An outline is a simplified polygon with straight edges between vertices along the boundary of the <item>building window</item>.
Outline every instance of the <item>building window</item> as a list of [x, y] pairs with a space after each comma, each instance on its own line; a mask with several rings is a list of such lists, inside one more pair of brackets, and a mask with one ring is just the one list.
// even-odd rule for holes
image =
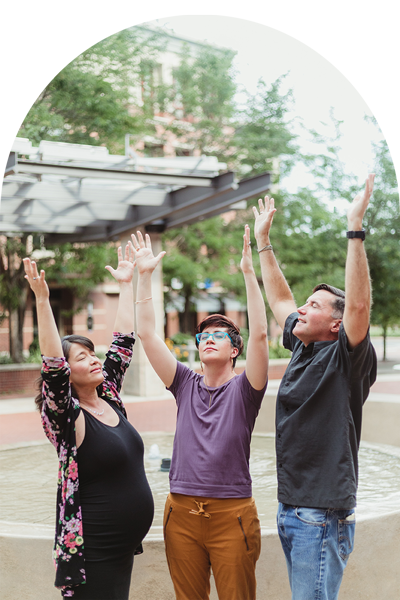
[[193, 150], [191, 149], [186, 149], [177, 147], [176, 146], [175, 151], [177, 157], [182, 157], [187, 156], [185, 157], [193, 156]]
[[149, 157], [163, 157], [164, 155], [164, 146], [161, 144], [155, 144], [145, 143], [144, 146], [144, 156]]

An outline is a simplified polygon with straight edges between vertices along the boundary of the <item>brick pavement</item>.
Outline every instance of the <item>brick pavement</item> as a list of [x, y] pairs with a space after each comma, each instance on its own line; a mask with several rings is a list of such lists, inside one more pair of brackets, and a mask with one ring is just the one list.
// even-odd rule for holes
[[[38, 412], [34, 408], [33, 398], [28, 399], [18, 399], [0, 400], [0, 446], [11, 444], [26, 443], [43, 440], [44, 436]], [[127, 411], [129, 420], [139, 432], [151, 432], [156, 431], [175, 432], [176, 410], [176, 405], [172, 395], [166, 392], [164, 396], [156, 399], [135, 398], [131, 396], [123, 396]], [[378, 375], [378, 380], [371, 389], [371, 401], [381, 401], [400, 402], [400, 371]], [[270, 384], [269, 393], [274, 393], [277, 389], [279, 381], [274, 379]]]
[[[0, 445], [23, 443], [44, 440], [44, 435], [39, 414], [34, 408], [33, 399], [23, 400], [0, 400]], [[131, 397], [124, 398], [129, 420], [139, 432], [151, 432], [155, 431], [174, 432], [176, 419], [176, 406], [174, 398], [169, 396], [159, 399], [152, 399], [148, 401], [137, 400], [131, 401]], [[15, 402], [17, 412], [6, 414], [1, 414], [2, 412], [12, 410], [12, 402]]]

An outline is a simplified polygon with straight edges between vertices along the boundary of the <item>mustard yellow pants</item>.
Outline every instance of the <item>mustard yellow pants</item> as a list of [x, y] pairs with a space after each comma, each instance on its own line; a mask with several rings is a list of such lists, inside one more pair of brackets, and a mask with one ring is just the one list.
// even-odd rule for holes
[[164, 515], [164, 536], [167, 560], [177, 600], [208, 600], [210, 592], [210, 567], [212, 567], [219, 600], [256, 600], [256, 586], [255, 569], [261, 548], [261, 530], [254, 498], [231, 498], [225, 499], [198, 497], [170, 493], [167, 498]]

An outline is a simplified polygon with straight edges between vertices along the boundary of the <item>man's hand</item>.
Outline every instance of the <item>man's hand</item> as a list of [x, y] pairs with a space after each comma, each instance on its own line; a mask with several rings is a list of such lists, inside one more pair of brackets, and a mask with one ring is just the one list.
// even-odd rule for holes
[[166, 253], [165, 251], [160, 252], [155, 258], [152, 249], [150, 236], [145, 233], [145, 241], [140, 231], [137, 232], [137, 238], [133, 233], [131, 236], [132, 240], [132, 244], [130, 243], [135, 255], [135, 262], [139, 274], [149, 273], [151, 274], [155, 269], [160, 261]]
[[260, 247], [270, 244], [269, 234], [273, 219], [276, 210], [274, 206], [274, 199], [266, 195], [264, 201], [261, 199], [258, 200], [259, 208], [259, 212], [256, 207], [253, 207], [253, 212], [255, 219], [255, 228], [254, 226], [255, 237]]
[[366, 180], [365, 189], [363, 194], [358, 194], [354, 199], [349, 209], [347, 214], [348, 228], [349, 231], [357, 231], [362, 229], [362, 223], [363, 217], [368, 206], [370, 198], [372, 194], [374, 182], [375, 174], [369, 174]]

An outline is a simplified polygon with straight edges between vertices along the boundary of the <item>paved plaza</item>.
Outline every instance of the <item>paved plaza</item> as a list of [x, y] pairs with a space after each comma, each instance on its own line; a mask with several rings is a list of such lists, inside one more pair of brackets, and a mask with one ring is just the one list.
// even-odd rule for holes
[[[53, 586], [53, 566], [50, 558], [54, 532], [57, 455], [45, 436], [32, 398], [0, 399], [0, 502], [1, 507], [0, 536], [2, 560], [6, 567], [3, 571], [1, 585], [6, 589], [5, 600], [24, 598], [31, 600], [59, 598], [59, 593]], [[400, 533], [400, 429], [400, 368], [400, 338], [390, 345], [389, 361], [378, 364], [378, 378], [372, 389], [364, 410], [363, 433], [360, 455], [360, 480], [358, 510], [359, 519], [356, 548], [341, 591], [344, 600], [386, 599], [397, 600], [399, 579], [397, 564], [399, 564], [398, 537]], [[132, 596], [148, 600], [172, 600], [174, 595], [166, 564], [162, 536], [162, 513], [168, 486], [168, 473], [160, 471], [161, 458], [171, 456], [177, 406], [172, 395], [165, 391], [160, 397], [146, 398], [123, 395], [129, 419], [142, 435], [145, 446], [145, 466], [155, 501], [156, 511], [153, 525], [145, 541], [145, 552], [139, 560], [133, 574]], [[286, 599], [290, 597], [284, 561], [276, 534], [272, 529], [275, 520], [276, 502], [276, 481], [273, 432], [276, 395], [280, 380], [271, 380], [257, 420], [253, 439], [250, 466], [263, 534], [262, 554], [257, 567], [257, 575], [260, 598]], [[156, 443], [159, 447], [159, 458], [151, 458], [150, 447]], [[21, 560], [24, 565], [24, 578], [19, 577]], [[212, 600], [217, 598], [212, 579]], [[378, 339], [377, 352], [382, 357]], [[375, 539], [372, 552], [370, 539]]]
[[[43, 440], [44, 436], [39, 415], [35, 409], [32, 394], [32, 398], [18, 398], [0, 399], [0, 449], [6, 445], [26, 443]], [[126, 407], [129, 420], [140, 433], [161, 431], [171, 433], [175, 432], [176, 408], [174, 397], [166, 391], [162, 396], [150, 398], [122, 395]], [[387, 362], [381, 362], [383, 350], [382, 338], [376, 337], [372, 339], [378, 358], [378, 379], [372, 388], [367, 402], [389, 402], [400, 403], [400, 337], [387, 338]], [[269, 380], [267, 395], [275, 395], [279, 385], [280, 380]], [[256, 423], [256, 431], [271, 432], [261, 428]], [[258, 421], [262, 421], [262, 408]]]

